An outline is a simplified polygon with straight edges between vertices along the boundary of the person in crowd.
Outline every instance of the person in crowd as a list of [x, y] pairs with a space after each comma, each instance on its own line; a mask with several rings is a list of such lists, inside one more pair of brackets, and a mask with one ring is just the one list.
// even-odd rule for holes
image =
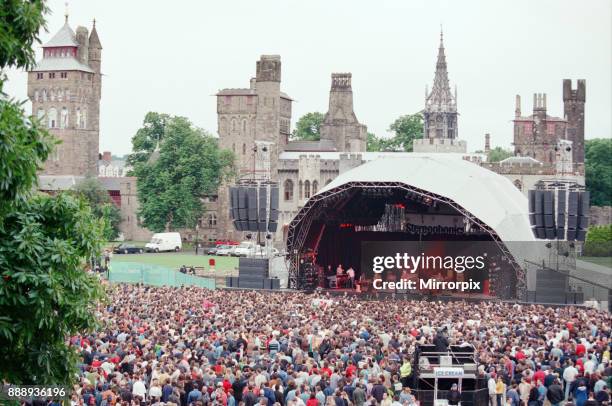
[[369, 300], [320, 293], [236, 291], [210, 290], [194, 287], [153, 287], [136, 284], [108, 284], [107, 289], [109, 300], [98, 307], [100, 330], [68, 337], [68, 342], [81, 354], [78, 381], [72, 393], [75, 404], [146, 406], [163, 403], [184, 406], [316, 406], [325, 406], [416, 405], [412, 384], [418, 381], [418, 371], [428, 365], [418, 363], [414, 355], [420, 344], [434, 345], [441, 352], [447, 352], [451, 345], [472, 345], [479, 363], [477, 375], [483, 379], [493, 406], [498, 406], [498, 396], [502, 391], [502, 402], [513, 406], [541, 406], [545, 399], [553, 406], [560, 406], [567, 394], [577, 406], [608, 403], [611, 374], [610, 355], [612, 319], [609, 313], [582, 307], [553, 307], [485, 301], [476, 304], [467, 301]]

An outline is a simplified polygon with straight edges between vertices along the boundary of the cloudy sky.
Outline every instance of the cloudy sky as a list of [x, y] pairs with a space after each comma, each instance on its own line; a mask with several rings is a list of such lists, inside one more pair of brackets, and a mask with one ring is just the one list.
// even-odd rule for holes
[[[74, 30], [80, 24], [90, 29], [94, 17], [103, 47], [103, 84], [101, 114], [101, 149], [124, 155], [131, 150], [131, 138], [140, 126], [146, 112], [155, 111], [185, 116], [199, 126], [214, 133], [217, 126], [214, 92], [225, 87], [247, 87], [260, 54], [280, 54], [282, 58], [282, 89], [295, 99], [292, 125], [303, 113], [327, 110], [331, 72], [352, 72], [356, 115], [375, 135], [386, 135], [389, 124], [400, 115], [417, 112], [423, 108], [425, 87], [433, 82], [440, 27], [443, 23], [450, 82], [458, 87], [459, 132], [470, 150], [482, 149], [485, 132], [491, 132], [493, 145], [510, 147], [515, 94], [523, 95], [523, 112], [531, 111], [533, 92], [547, 93], [549, 114], [563, 116], [562, 78], [583, 78], [587, 80], [586, 138], [612, 136], [612, 2], [605, 0], [580, 1], [576, 0], [514, 0], [510, 1], [400, 0], [226, 0], [220, 1], [174, 0], [71, 0], [69, 6], [69, 21]], [[52, 13], [48, 18], [48, 31], [41, 34], [44, 43], [63, 25], [65, 8], [64, 0], [48, 1]], [[26, 98], [26, 74], [11, 70], [6, 91], [20, 98]]]

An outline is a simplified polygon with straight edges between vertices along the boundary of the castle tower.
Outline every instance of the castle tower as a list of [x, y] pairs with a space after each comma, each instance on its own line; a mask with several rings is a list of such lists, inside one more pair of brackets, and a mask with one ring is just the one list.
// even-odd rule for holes
[[96, 176], [99, 150], [99, 112], [101, 77], [100, 69], [101, 57], [101, 45], [94, 27], [89, 38], [87, 28], [78, 27], [76, 35], [68, 23], [67, 14], [65, 24], [43, 47], [43, 57], [28, 73], [28, 96], [32, 103], [32, 114], [38, 118], [60, 142], [55, 151], [46, 162], [42, 174], [53, 175]]
[[[278, 157], [287, 144], [290, 130], [292, 99], [280, 90], [281, 74], [281, 61], [279, 55], [262, 55], [256, 65], [256, 77], [251, 79], [249, 88], [230, 88], [221, 90], [216, 94], [217, 100], [219, 146], [234, 152], [239, 176], [247, 177], [254, 176], [258, 178], [270, 176], [272, 180], [277, 180]], [[218, 237], [223, 238], [240, 238], [240, 234], [235, 231], [229, 217], [229, 202], [227, 185], [223, 185], [218, 192], [219, 211], [218, 222]], [[256, 146], [267, 149], [266, 156], [270, 157], [264, 168], [258, 164], [256, 157], [265, 151], [253, 151]]]
[[426, 96], [424, 114], [424, 138], [435, 139], [458, 139], [457, 119], [458, 117], [456, 100], [457, 94], [455, 88], [455, 96], [451, 93], [448, 76], [447, 65], [443, 40], [443, 33], [441, 32], [433, 87], [430, 93]]
[[566, 139], [572, 142], [572, 159], [574, 163], [580, 164], [584, 163], [584, 127], [585, 123], [584, 119], [586, 95], [586, 80], [577, 80], [577, 89], [572, 89], [572, 79], [563, 79], [563, 86], [564, 117], [567, 122]]
[[488, 133], [486, 133], [485, 136], [484, 153], [487, 154], [489, 153], [491, 149], [490, 146], [490, 134]]
[[353, 103], [353, 95], [351, 81], [352, 77], [352, 73], [332, 73], [332, 80], [329, 101], [329, 107], [327, 112], [321, 125], [321, 139], [332, 141], [338, 151], [345, 152], [364, 152], [366, 149], [367, 127], [359, 123], [354, 112]]

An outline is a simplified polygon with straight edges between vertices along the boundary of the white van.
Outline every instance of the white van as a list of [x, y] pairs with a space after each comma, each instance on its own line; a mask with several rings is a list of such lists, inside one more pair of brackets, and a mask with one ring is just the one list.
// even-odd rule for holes
[[243, 241], [237, 246], [236, 246], [230, 254], [231, 256], [240, 257], [244, 257], [248, 256], [249, 252], [255, 250], [257, 246], [258, 246], [256, 242], [252, 241]]
[[182, 242], [180, 234], [177, 232], [171, 232], [167, 233], [157, 233], [153, 235], [150, 242], [145, 245], [146, 252], [179, 251], [182, 249]]

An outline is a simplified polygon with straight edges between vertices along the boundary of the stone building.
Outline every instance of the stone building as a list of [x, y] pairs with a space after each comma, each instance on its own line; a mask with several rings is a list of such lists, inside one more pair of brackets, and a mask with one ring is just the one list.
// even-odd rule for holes
[[546, 164], [555, 164], [556, 147], [559, 140], [567, 140], [572, 142], [572, 160], [578, 170], [582, 170], [584, 162], [584, 112], [586, 97], [586, 87], [585, 80], [578, 80], [577, 89], [572, 89], [572, 81], [566, 78], [563, 82], [563, 92], [564, 114], [563, 118], [549, 115], [547, 111], [547, 99], [546, 94], [534, 94], [532, 115], [522, 116], [520, 95], [516, 95], [516, 102], [514, 124], [514, 153], [518, 156], [528, 156]]
[[443, 35], [441, 31], [434, 81], [431, 93], [426, 87], [425, 96], [425, 107], [423, 111], [424, 124], [423, 133], [423, 139], [414, 140], [412, 149], [416, 152], [463, 153], [467, 152], [467, 143], [458, 137], [457, 87], [452, 95], [450, 87], [443, 39]]
[[[290, 131], [292, 99], [280, 90], [281, 76], [281, 61], [279, 55], [262, 55], [256, 66], [256, 77], [251, 79], [249, 88], [230, 88], [221, 90], [216, 94], [217, 105], [219, 144], [221, 148], [228, 149], [236, 154], [236, 165], [240, 176], [245, 176], [255, 171], [256, 141], [268, 142], [267, 149], [270, 157], [269, 166], [264, 173], [257, 173], [261, 177], [267, 177], [273, 180], [277, 180], [277, 169], [278, 155], [286, 148]], [[229, 202], [227, 185], [221, 185], [219, 192], [218, 235], [222, 238], [239, 238], [233, 228], [229, 214]]]
[[43, 175], [58, 175], [95, 176], [98, 170], [99, 130], [99, 106], [101, 95], [101, 45], [94, 22], [91, 33], [84, 27], [78, 27], [76, 33], [69, 27], [67, 15], [65, 24], [43, 47], [42, 59], [28, 73], [28, 96], [32, 103], [32, 113], [47, 126], [51, 134], [61, 141], [52, 155], [45, 164]]
[[87, 177], [97, 177], [101, 184], [108, 192], [112, 202], [120, 209], [122, 218], [120, 229], [125, 239], [134, 240], [148, 240], [151, 233], [140, 225], [136, 214], [138, 209], [136, 178], [124, 176], [124, 172], [113, 170], [109, 152], [99, 156], [99, 130], [101, 87], [101, 44], [94, 21], [91, 33], [85, 27], [79, 26], [75, 33], [70, 26], [66, 14], [64, 26], [43, 46], [43, 57], [28, 73], [28, 96], [32, 103], [32, 115], [36, 116], [60, 142], [53, 153], [45, 163], [45, 167], [39, 175], [39, 190], [51, 194], [70, 189]]
[[334, 145], [336, 151], [363, 152], [366, 150], [367, 137], [367, 127], [359, 123], [354, 112], [353, 105], [353, 95], [351, 82], [352, 78], [352, 73], [332, 73], [332, 81], [329, 100], [329, 108], [325, 116], [320, 129], [322, 142], [328, 142]]

